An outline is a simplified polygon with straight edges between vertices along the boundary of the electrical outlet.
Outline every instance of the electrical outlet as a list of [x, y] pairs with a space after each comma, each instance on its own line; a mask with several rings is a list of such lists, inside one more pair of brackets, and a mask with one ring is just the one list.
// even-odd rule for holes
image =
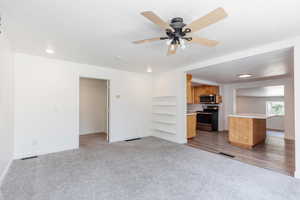
[[37, 140], [33, 140], [32, 142], [32, 146], [37, 146], [38, 142]]

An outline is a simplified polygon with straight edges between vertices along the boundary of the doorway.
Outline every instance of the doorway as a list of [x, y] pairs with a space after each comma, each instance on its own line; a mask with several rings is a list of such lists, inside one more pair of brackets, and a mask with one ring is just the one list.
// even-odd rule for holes
[[109, 82], [108, 80], [89, 78], [83, 78], [81, 77], [79, 81], [79, 148], [86, 148], [98, 146], [109, 143]]
[[[294, 175], [295, 167], [295, 163], [294, 98], [293, 49], [289, 48], [243, 58], [201, 68], [187, 71], [186, 82], [186, 86], [187, 133], [192, 132], [195, 134], [187, 134], [188, 141], [188, 145], [200, 149], [216, 153], [226, 157], [232, 159], [292, 176]], [[219, 113], [218, 124], [219, 126], [217, 130], [212, 129], [212, 120], [204, 120], [210, 118], [205, 116], [213, 114], [206, 108], [216, 106]], [[191, 127], [188, 122], [193, 114], [196, 115], [196, 126]], [[207, 92], [205, 88], [199, 86], [199, 84], [217, 88], [215, 93], [211, 91]], [[207, 102], [200, 99], [212, 98], [212, 100]], [[269, 64], [269, 60], [275, 60], [276, 62]], [[221, 101], [217, 101], [219, 95]], [[272, 72], [279, 72], [275, 74]]]
[[256, 87], [242, 88], [236, 89], [235, 94], [235, 113], [248, 113], [262, 115], [266, 115], [267, 136], [273, 137], [277, 137], [283, 139], [285, 136], [285, 127], [290, 126], [285, 119], [285, 94], [284, 90], [285, 86], [283, 85], [278, 85], [274, 86], [268, 86]]

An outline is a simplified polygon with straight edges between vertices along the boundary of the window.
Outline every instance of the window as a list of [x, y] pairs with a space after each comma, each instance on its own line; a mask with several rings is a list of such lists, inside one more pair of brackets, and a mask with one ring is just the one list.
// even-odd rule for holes
[[284, 115], [284, 102], [282, 101], [269, 101], [267, 102], [266, 103], [266, 113], [268, 117], [273, 116], [280, 116]]

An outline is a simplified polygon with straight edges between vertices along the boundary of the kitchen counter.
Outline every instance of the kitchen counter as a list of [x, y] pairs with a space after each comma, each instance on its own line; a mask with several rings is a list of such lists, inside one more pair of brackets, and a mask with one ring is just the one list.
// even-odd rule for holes
[[193, 112], [189, 113], [186, 113], [187, 117], [186, 116], [187, 120], [187, 139], [188, 139], [192, 138], [196, 136], [196, 125], [197, 117], [197, 113]]
[[267, 118], [266, 115], [262, 114], [254, 114], [248, 113], [250, 114], [246, 113], [248, 114], [245, 113], [241, 113], [243, 114], [231, 114], [227, 116], [232, 117], [245, 118], [260, 119], [265, 119]]
[[191, 112], [193, 113], [186, 113], [186, 115], [197, 115], [197, 113], [195, 112]]

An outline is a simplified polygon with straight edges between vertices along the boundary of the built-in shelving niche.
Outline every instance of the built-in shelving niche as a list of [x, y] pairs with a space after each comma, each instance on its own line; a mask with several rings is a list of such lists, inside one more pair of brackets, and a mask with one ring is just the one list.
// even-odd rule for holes
[[177, 107], [176, 103], [177, 101], [176, 96], [155, 96], [157, 97], [153, 97], [152, 104], [152, 116], [153, 130], [159, 134], [176, 134], [176, 115]]

